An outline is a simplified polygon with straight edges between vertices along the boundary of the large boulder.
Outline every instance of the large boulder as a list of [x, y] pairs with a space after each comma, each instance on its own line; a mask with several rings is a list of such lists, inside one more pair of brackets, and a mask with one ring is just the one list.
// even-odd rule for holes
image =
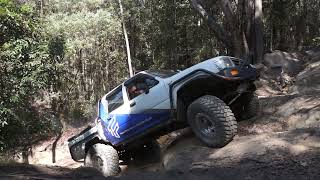
[[312, 62], [320, 61], [320, 47], [316, 47], [318, 48], [314, 48], [305, 52], [305, 54], [306, 54], [308, 58], [308, 62], [314, 63]]
[[302, 55], [298, 53], [290, 53], [279, 51], [275, 51], [271, 53], [269, 53], [264, 55], [264, 59], [263, 64], [265, 64], [270, 70], [274, 70], [276, 72], [272, 72], [275, 76], [279, 75], [283, 70], [283, 72], [288, 74], [291, 76], [293, 76], [299, 73], [303, 68], [304, 63], [304, 59]]
[[296, 80], [294, 86], [291, 87], [290, 90], [291, 93], [308, 94], [320, 94], [320, 61], [318, 61], [308, 65], [302, 72], [297, 75]]

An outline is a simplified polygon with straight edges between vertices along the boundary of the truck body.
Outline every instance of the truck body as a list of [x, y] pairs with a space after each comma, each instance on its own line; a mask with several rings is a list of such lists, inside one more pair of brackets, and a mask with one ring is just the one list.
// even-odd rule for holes
[[[208, 95], [213, 96], [224, 102], [230, 108], [237, 119], [241, 119], [241, 114], [245, 113], [247, 104], [254, 96], [255, 86], [253, 82], [258, 78], [258, 74], [255, 68], [251, 65], [240, 59], [226, 56], [220, 56], [202, 62], [182, 71], [168, 71], [152, 70], [140, 72], [119, 85], [100, 99], [97, 106], [97, 116], [94, 127], [89, 127], [78, 135], [69, 139], [69, 146], [72, 158], [77, 161], [85, 158], [87, 152], [93, 144], [100, 143], [109, 145], [118, 151], [129, 151], [133, 148], [169, 132], [188, 126], [188, 114], [190, 105], [199, 98]], [[143, 93], [131, 97], [130, 88], [140, 83], [144, 83]]]

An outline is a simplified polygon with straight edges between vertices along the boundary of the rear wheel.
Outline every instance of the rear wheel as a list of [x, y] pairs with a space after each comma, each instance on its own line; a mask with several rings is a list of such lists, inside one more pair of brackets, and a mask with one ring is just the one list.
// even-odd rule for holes
[[92, 167], [102, 172], [104, 176], [114, 176], [118, 174], [120, 170], [118, 153], [117, 152], [112, 146], [103, 144], [95, 144], [90, 147], [90, 148], [87, 153], [85, 159], [85, 166], [90, 167]]
[[192, 103], [188, 108], [188, 121], [193, 131], [197, 137], [207, 145], [211, 147], [223, 147], [232, 140], [236, 133], [237, 129], [237, 123], [233, 113], [227, 105], [223, 101], [218, 98], [214, 96], [207, 95], [199, 98]]

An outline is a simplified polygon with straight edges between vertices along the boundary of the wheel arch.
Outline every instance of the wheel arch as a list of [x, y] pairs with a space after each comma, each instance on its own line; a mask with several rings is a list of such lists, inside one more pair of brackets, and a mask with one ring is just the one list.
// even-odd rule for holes
[[94, 134], [89, 137], [85, 138], [80, 141], [75, 142], [70, 144], [70, 141], [69, 144], [69, 149], [71, 156], [74, 161], [79, 162], [83, 159], [85, 158], [86, 154], [92, 145], [99, 143], [109, 145], [111, 145], [111, 143], [100, 139], [98, 135], [96, 134]]
[[98, 144], [98, 143], [107, 145], [111, 145], [111, 146], [113, 145], [109, 142], [105, 141], [101, 139], [97, 136], [95, 137], [94, 138], [90, 140], [85, 143], [85, 153], [87, 153], [91, 146], [95, 145], [93, 144]]
[[169, 85], [171, 108], [172, 109], [176, 108], [179, 91], [184, 88], [189, 84], [196, 81], [206, 78], [212, 78], [214, 77], [218, 79], [222, 79], [222, 76], [220, 76], [209, 71], [204, 69], [198, 69], [194, 71], [193, 71], [186, 75], [175, 81], [170, 83]]
[[171, 109], [175, 109], [177, 114], [177, 120], [182, 121], [186, 119], [186, 111], [189, 105], [195, 100], [204, 95], [212, 95], [217, 97], [226, 102], [230, 101], [232, 94], [235, 94], [238, 86], [241, 82], [238, 80], [226, 78], [208, 71], [200, 69], [195, 71], [173, 83], [170, 85], [170, 89]]

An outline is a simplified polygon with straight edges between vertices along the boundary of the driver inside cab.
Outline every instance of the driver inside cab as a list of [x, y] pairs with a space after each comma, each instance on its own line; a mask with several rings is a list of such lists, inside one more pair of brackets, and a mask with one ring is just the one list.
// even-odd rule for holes
[[133, 83], [128, 87], [128, 91], [130, 100], [133, 99], [141, 94], [145, 93], [148, 88], [148, 87], [145, 83], [141, 82], [137, 82], [139, 83]]

